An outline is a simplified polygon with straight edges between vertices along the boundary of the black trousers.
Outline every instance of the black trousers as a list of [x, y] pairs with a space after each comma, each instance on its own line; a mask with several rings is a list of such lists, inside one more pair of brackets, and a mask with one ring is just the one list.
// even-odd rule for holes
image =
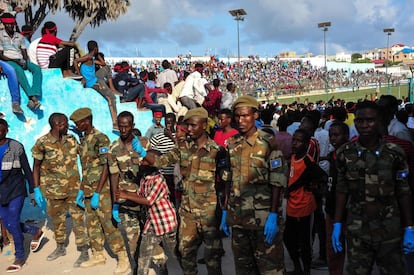
[[311, 219], [312, 215], [307, 216], [298, 218], [296, 217], [292, 217], [287, 215], [286, 217], [285, 228], [283, 238], [286, 248], [290, 256], [293, 261], [302, 260], [304, 270], [306, 271], [310, 270], [311, 262], [312, 258], [311, 251]]
[[49, 68], [59, 68], [62, 70], [67, 70], [71, 69], [72, 66], [71, 61], [73, 62], [74, 54], [74, 49], [71, 47], [65, 47], [55, 52], [57, 53], [49, 57]]

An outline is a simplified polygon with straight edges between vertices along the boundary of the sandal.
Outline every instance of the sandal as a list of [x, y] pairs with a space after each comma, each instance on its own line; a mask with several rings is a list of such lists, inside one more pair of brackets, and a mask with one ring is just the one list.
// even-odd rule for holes
[[30, 249], [32, 252], [36, 252], [39, 248], [44, 237], [45, 237], [45, 233], [39, 229], [40, 231], [35, 235], [30, 244]]
[[20, 271], [25, 264], [25, 260], [18, 260], [16, 259], [13, 264], [10, 265], [6, 270], [7, 273], [12, 273]]

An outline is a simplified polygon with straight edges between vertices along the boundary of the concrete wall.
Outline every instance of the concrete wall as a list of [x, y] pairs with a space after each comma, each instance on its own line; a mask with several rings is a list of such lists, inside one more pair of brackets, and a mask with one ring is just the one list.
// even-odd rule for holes
[[[88, 88], [83, 88], [80, 81], [63, 78], [59, 69], [47, 69], [43, 71], [43, 95], [41, 99], [42, 106], [35, 112], [31, 111], [27, 106], [28, 98], [22, 89], [21, 92], [21, 106], [24, 112], [24, 115], [17, 115], [12, 112], [11, 105], [11, 99], [6, 79], [0, 80], [0, 110], [9, 124], [9, 130], [8, 137], [16, 139], [24, 144], [30, 161], [32, 164], [31, 149], [37, 138], [47, 133], [50, 129], [48, 122], [49, 116], [54, 112], [64, 113], [69, 117], [74, 110], [83, 107], [90, 107], [93, 111], [93, 122], [96, 128], [108, 135], [111, 141], [116, 139], [118, 136], [112, 132], [112, 125], [107, 102], [99, 93], [92, 89]], [[136, 103], [119, 103], [119, 98], [117, 95], [117, 102], [118, 114], [122, 111], [129, 111], [133, 113], [135, 118], [135, 126], [140, 129], [143, 135], [152, 123], [152, 113], [149, 111], [137, 111]], [[31, 77], [28, 73], [29, 83], [31, 83]], [[69, 125], [74, 125], [72, 121], [69, 121]]]

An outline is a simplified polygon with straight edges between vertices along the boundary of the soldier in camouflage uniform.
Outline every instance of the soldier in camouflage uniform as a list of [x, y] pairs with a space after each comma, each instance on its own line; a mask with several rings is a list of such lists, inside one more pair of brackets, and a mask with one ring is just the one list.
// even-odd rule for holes
[[346, 227], [347, 252], [348, 260], [347, 270], [348, 274], [371, 274], [374, 261], [382, 274], [405, 274], [401, 245], [402, 235], [401, 221], [406, 228], [403, 240], [404, 250], [413, 251], [414, 235], [410, 196], [410, 189], [407, 181], [408, 169], [404, 152], [398, 145], [386, 142], [381, 138], [379, 121], [380, 111], [375, 103], [366, 101], [357, 104], [355, 115], [355, 125], [359, 133], [359, 138], [340, 147], [337, 152], [337, 162], [338, 172], [336, 192], [336, 199], [335, 222], [332, 237], [332, 244], [334, 251], [342, 251], [342, 246], [340, 242], [341, 228], [345, 207], [347, 208]]
[[[113, 199], [115, 196], [115, 192], [119, 189], [131, 192], [137, 192], [139, 187], [137, 183], [137, 177], [139, 170], [140, 158], [146, 156], [146, 152], [141, 146], [138, 154], [133, 148], [134, 141], [139, 143], [137, 136], [136, 138], [132, 133], [134, 126], [134, 116], [129, 112], [125, 111], [118, 114], [117, 121], [120, 132], [120, 138], [112, 142], [109, 149], [108, 160]], [[129, 249], [132, 256], [136, 253], [138, 241], [140, 234], [140, 223], [138, 214], [141, 208], [139, 204], [128, 200], [114, 201], [112, 213], [114, 219], [124, 227], [128, 241]]]
[[35, 197], [36, 203], [44, 208], [45, 202], [42, 193], [47, 200], [47, 212], [51, 219], [53, 227], [55, 240], [57, 244], [56, 250], [47, 257], [48, 262], [66, 254], [65, 244], [66, 238], [66, 228], [65, 224], [67, 211], [70, 213], [73, 223], [73, 229], [75, 236], [75, 241], [78, 249], [82, 253], [73, 266], [79, 267], [81, 263], [89, 259], [88, 252], [89, 242], [85, 224], [85, 218], [84, 211], [78, 207], [75, 202], [76, 196], [80, 186], [80, 182], [79, 171], [77, 161], [79, 146], [74, 136], [67, 134], [68, 126], [68, 119], [64, 114], [58, 113], [52, 113], [49, 118], [49, 122], [51, 129], [49, 133], [39, 138], [36, 142], [32, 149], [32, 155], [34, 159], [33, 174], [35, 188], [40, 186], [35, 193]]
[[216, 156], [220, 149], [219, 145], [209, 138], [206, 132], [208, 112], [203, 108], [196, 108], [189, 111], [184, 118], [192, 141], [177, 147], [156, 159], [154, 165], [158, 167], [164, 167], [175, 163], [179, 163], [183, 180], [183, 189], [182, 200], [179, 212], [181, 220], [179, 227], [179, 250], [182, 256], [181, 261], [184, 275], [197, 274], [197, 250], [203, 241], [205, 246], [204, 257], [209, 275], [218, 275], [222, 274], [221, 265], [221, 257], [222, 243], [219, 235], [218, 226], [219, 222], [216, 214], [217, 200], [215, 188], [216, 160]]
[[81, 264], [81, 267], [89, 267], [100, 264], [105, 264], [106, 260], [104, 254], [104, 233], [107, 238], [109, 246], [113, 252], [118, 256], [118, 265], [113, 274], [127, 274], [131, 272], [129, 260], [120, 230], [113, 225], [111, 212], [112, 204], [110, 189], [107, 156], [110, 142], [108, 137], [92, 126], [92, 110], [88, 108], [80, 108], [71, 114], [70, 119], [75, 122], [77, 130], [84, 133], [80, 140], [80, 153], [82, 168], [82, 180], [80, 190], [78, 191], [77, 204], [86, 210], [88, 228], [93, 254], [90, 260]]
[[228, 144], [232, 173], [232, 179], [226, 188], [226, 196], [223, 208], [223, 212], [221, 225], [224, 232], [230, 236], [228, 225], [232, 227], [232, 247], [235, 264], [236, 274], [284, 274], [285, 270], [284, 262], [283, 233], [284, 222], [282, 218], [281, 193], [287, 182], [286, 174], [287, 169], [282, 152], [278, 149], [273, 136], [255, 127], [255, 121], [258, 117], [258, 102], [251, 96], [240, 96], [233, 105], [233, 109], [240, 134], [228, 139]]

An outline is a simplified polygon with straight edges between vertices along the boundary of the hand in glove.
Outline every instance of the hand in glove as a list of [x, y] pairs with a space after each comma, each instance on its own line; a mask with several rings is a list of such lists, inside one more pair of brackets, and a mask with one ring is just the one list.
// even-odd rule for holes
[[99, 207], [100, 198], [100, 194], [96, 192], [94, 192], [93, 196], [92, 196], [90, 205], [92, 209], [98, 209]]
[[139, 140], [137, 136], [135, 136], [132, 140], [131, 145], [134, 151], [137, 152], [143, 159], [146, 155], [146, 152], [144, 148], [142, 146], [140, 141]]
[[84, 199], [85, 199], [84, 195], [84, 191], [83, 190], [79, 190], [76, 198], [76, 204], [82, 208], [85, 208]]
[[271, 243], [276, 235], [278, 227], [277, 222], [278, 215], [275, 213], [271, 212], [268, 216], [265, 224], [264, 231], [265, 241], [269, 244]]
[[228, 211], [224, 210], [222, 211], [221, 226], [221, 227], [223, 231], [227, 237], [230, 236], [230, 231], [228, 226], [226, 222], [227, 212]]
[[409, 228], [405, 228], [405, 230], [403, 238], [403, 248], [404, 254], [409, 254], [414, 252], [414, 229]]
[[331, 236], [331, 240], [333, 249], [335, 253], [342, 252], [343, 248], [342, 249], [342, 244], [340, 240], [342, 223], [334, 223], [333, 228], [333, 232]]
[[39, 187], [35, 187], [34, 190], [34, 199], [37, 205], [42, 209], [42, 213], [45, 214], [46, 204], [46, 202], [43, 196]]
[[119, 222], [120, 224], [121, 220], [119, 216], [119, 204], [114, 204], [113, 207], [112, 211], [112, 215], [114, 219], [118, 224]]

